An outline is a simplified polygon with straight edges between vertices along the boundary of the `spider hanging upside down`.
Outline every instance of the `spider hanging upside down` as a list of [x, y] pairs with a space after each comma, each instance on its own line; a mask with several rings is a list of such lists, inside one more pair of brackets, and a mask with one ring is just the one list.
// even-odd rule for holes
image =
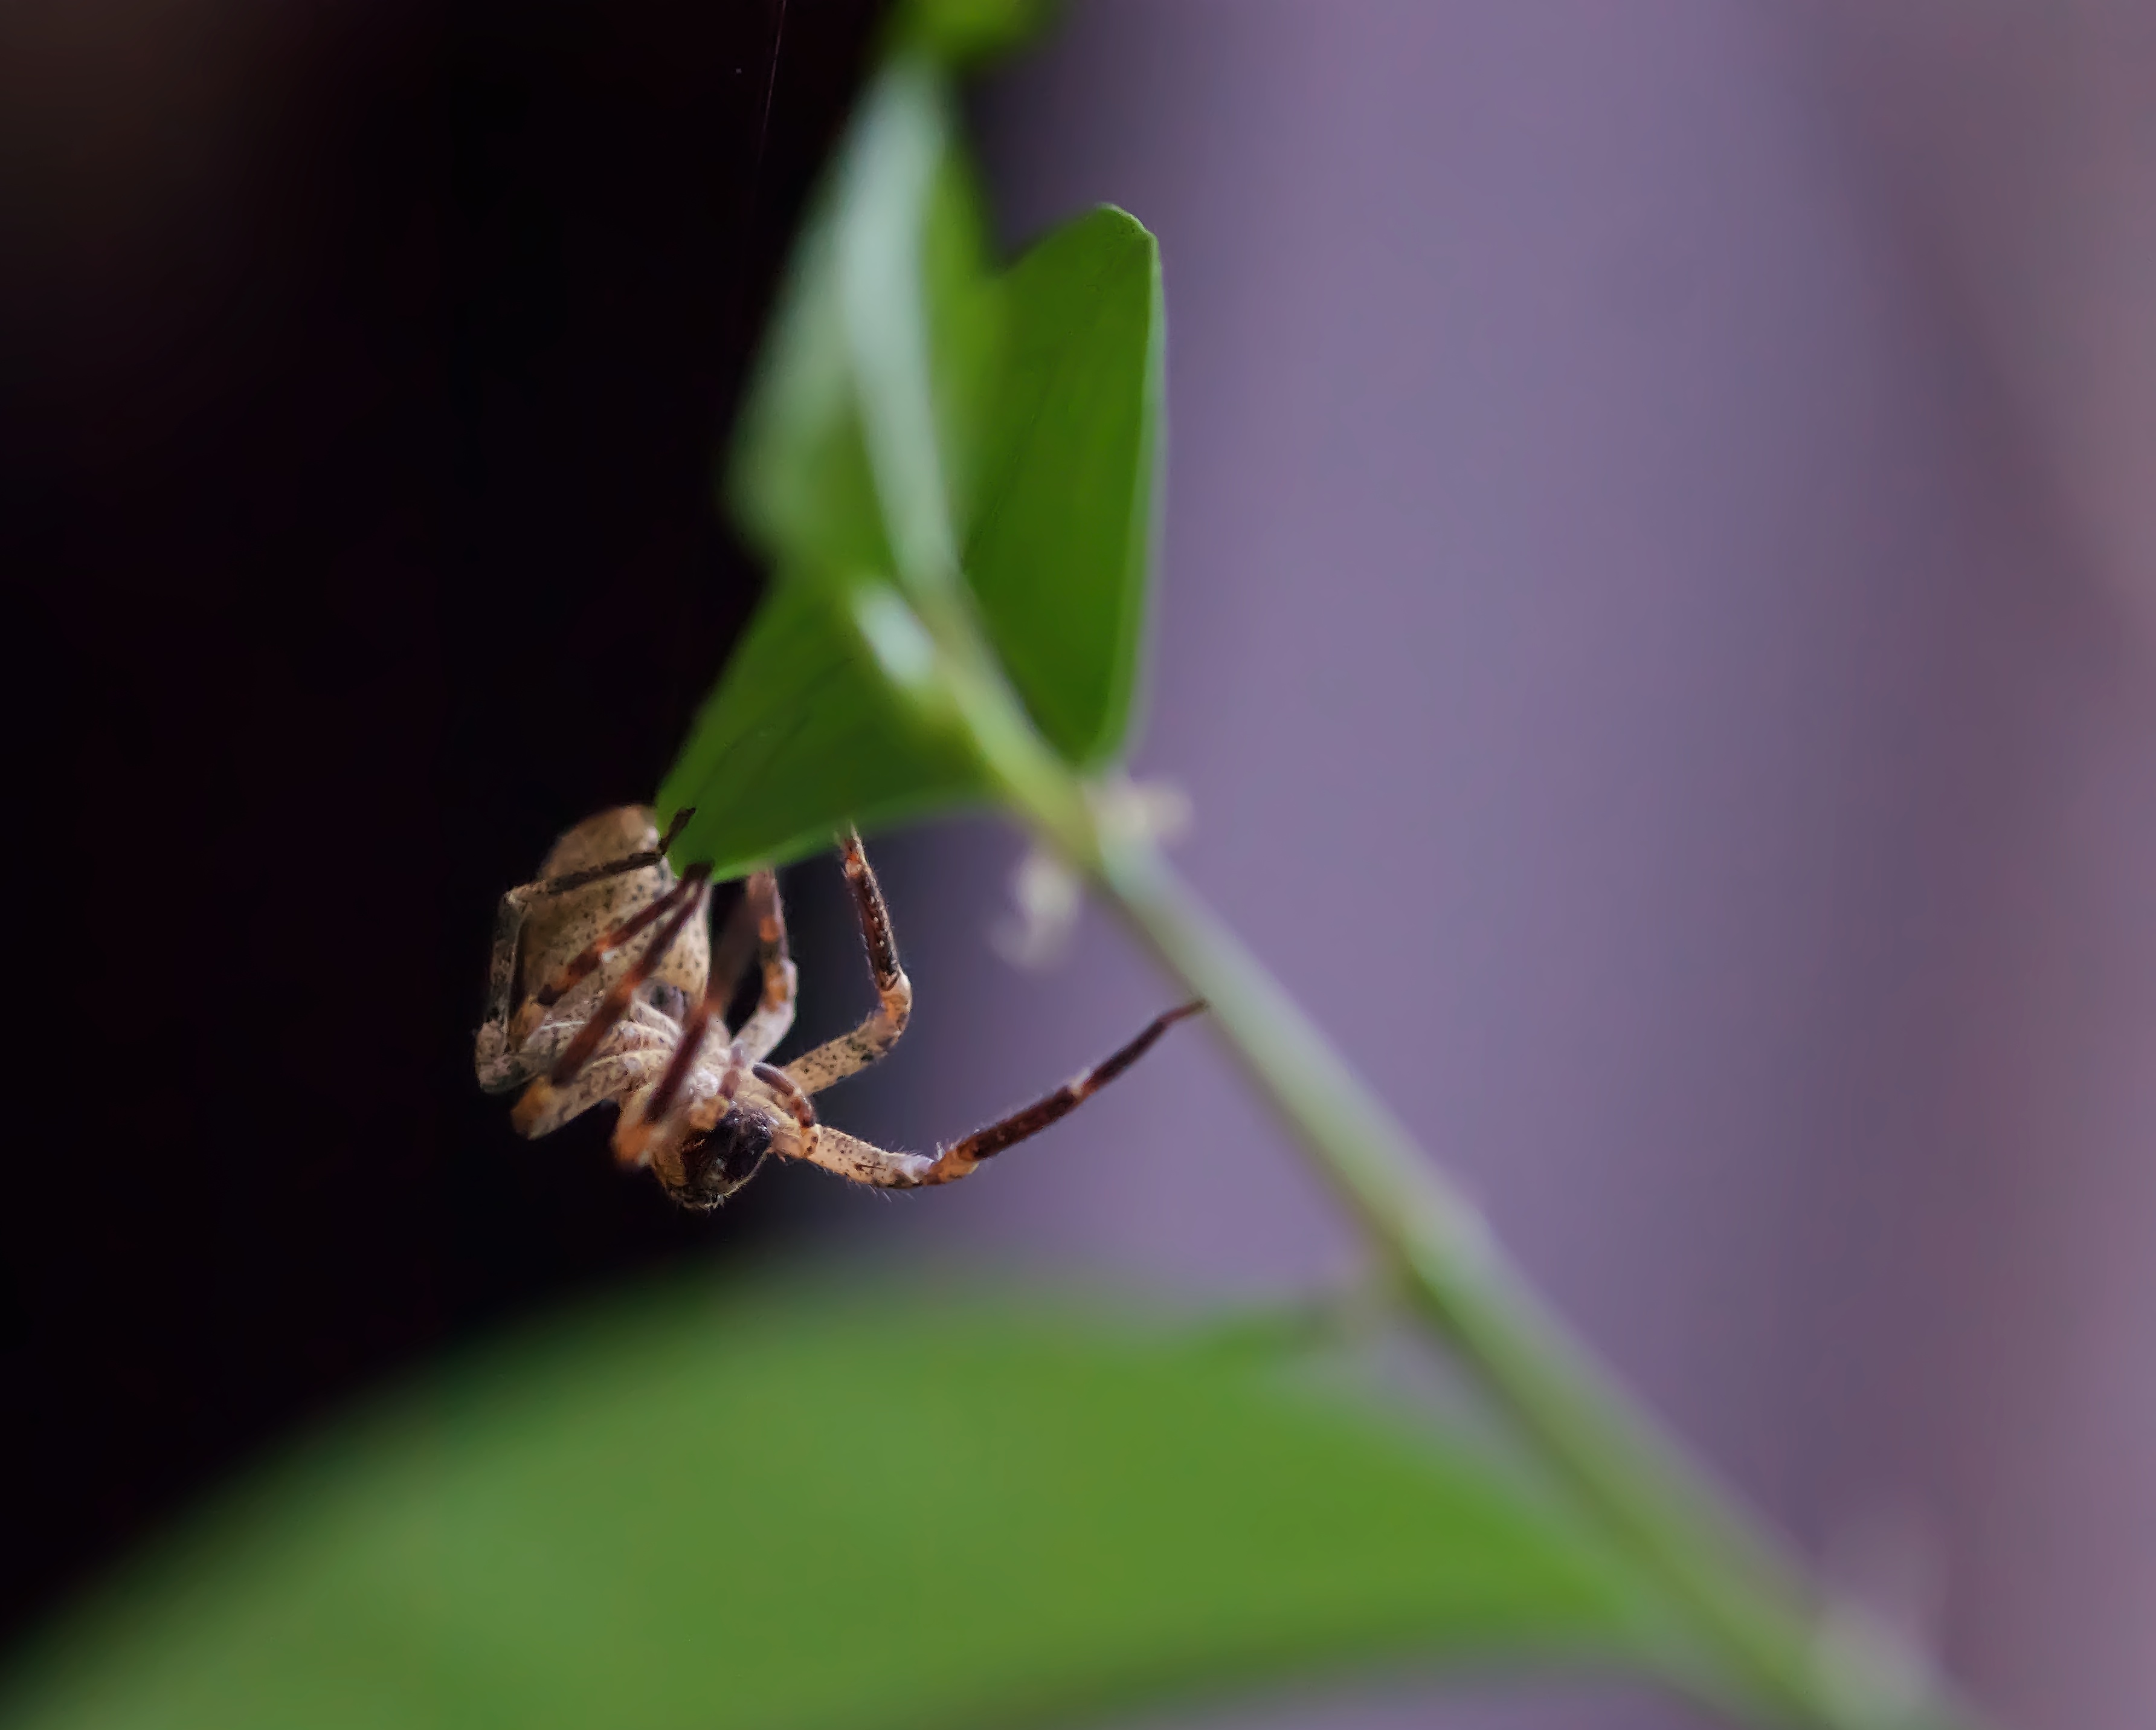
[[[1108, 1058], [1045, 1097], [930, 1156], [886, 1151], [820, 1123], [810, 1097], [881, 1058], [908, 1022], [912, 988], [901, 967], [884, 900], [857, 836], [850, 828], [839, 840], [880, 1006], [860, 1027], [780, 1068], [766, 1061], [793, 1024], [796, 981], [774, 873], [756, 872], [713, 948], [706, 917], [710, 868], [692, 865], [677, 879], [665, 850], [691, 813], [682, 811], [663, 837], [649, 808], [624, 806], [593, 816], [562, 836], [542, 862], [537, 879], [505, 893], [497, 917], [485, 1021], [475, 1043], [478, 1079], [490, 1093], [524, 1087], [511, 1122], [527, 1138], [547, 1134], [603, 1100], [620, 1106], [612, 1145], [623, 1164], [649, 1166], [675, 1201], [710, 1209], [750, 1181], [769, 1153], [808, 1161], [865, 1185], [910, 1187], [951, 1182], [1060, 1118], [1139, 1058], [1170, 1025], [1204, 1007], [1191, 1002], [1163, 1014]], [[730, 1037], [722, 1015], [754, 951], [760, 956], [762, 990], [756, 1009]]]

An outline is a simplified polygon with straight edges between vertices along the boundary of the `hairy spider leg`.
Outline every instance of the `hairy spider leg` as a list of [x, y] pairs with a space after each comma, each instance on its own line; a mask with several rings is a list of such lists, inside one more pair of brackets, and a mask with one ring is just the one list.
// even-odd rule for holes
[[966, 1176], [980, 1163], [1045, 1130], [1132, 1066], [1158, 1041], [1170, 1026], [1203, 1012], [1206, 1006], [1202, 1000], [1188, 1002], [1158, 1015], [1134, 1037], [1101, 1062], [1040, 1099], [940, 1151], [932, 1171], [922, 1181], [933, 1183], [950, 1182]]
[[752, 1060], [764, 1060], [790, 1031], [794, 1017], [798, 973], [791, 959], [784, 912], [774, 872], [765, 870], [753, 873], [747, 881], [742, 905], [752, 913], [758, 946], [762, 987], [757, 1007], [736, 1036]]
[[793, 1118], [802, 1146], [812, 1145], [821, 1129], [813, 1102], [807, 1093], [784, 1068], [758, 1061], [751, 1066], [751, 1074], [774, 1094]]
[[[702, 885], [708, 875], [709, 866], [694, 866], [666, 893], [644, 909], [608, 928], [536, 990], [521, 1010], [511, 1029], [512, 1038], [521, 1043], [545, 1017], [544, 1013], [626, 945], [662, 917], [673, 911], [685, 899], [701, 904]], [[672, 942], [670, 937], [650, 954], [654, 957], [638, 976], [639, 982]]]
[[[649, 977], [691, 921], [702, 914], [708, 889], [708, 863], [690, 866], [681, 882], [661, 903], [685, 895], [678, 910], [617, 980], [568, 1048], [562, 1053], [548, 1079], [558, 1086], [571, 1079], [627, 1012], [637, 988]], [[644, 913], [622, 923], [621, 929], [650, 923]]]
[[611, 1143], [617, 1161], [628, 1166], [651, 1164], [654, 1141], [663, 1144], [692, 1128], [708, 1132], [729, 1110], [742, 1081], [752, 1073], [752, 1063], [739, 1041], [733, 1042], [714, 1094], [677, 1111], [681, 1094], [711, 1020], [707, 1016], [701, 1024], [692, 1026], [677, 1045], [659, 1082], [640, 1103], [632, 1094], [624, 1098]]
[[562, 893], [615, 876], [664, 863], [670, 848], [695, 814], [694, 807], [684, 807], [675, 815], [654, 848], [634, 852], [602, 864], [567, 873], [528, 886], [526, 892], [534, 897]]
[[774, 873], [766, 869], [750, 875], [743, 895], [731, 911], [713, 950], [704, 995], [684, 1022], [685, 1048], [694, 1048], [713, 1018], [720, 1021], [749, 965], [752, 950], [759, 953], [762, 986], [757, 1007], [744, 1024], [741, 1037], [760, 1059], [784, 1037], [793, 1021], [798, 976], [792, 960]]
[[[716, 1020], [725, 1032], [723, 1013], [747, 968], [759, 937], [758, 907], [747, 893], [732, 909], [715, 949], [704, 994], [689, 1011], [670, 1063], [649, 1095], [634, 1107], [626, 1101], [612, 1141], [617, 1158], [625, 1164], [642, 1163], [652, 1136], [665, 1129], [677, 1099], [700, 1055], [711, 1023]], [[722, 1108], [740, 1084], [740, 1048], [737, 1043], [721, 1079], [719, 1097]]]
[[711, 1013], [721, 1018], [752, 961], [758, 943], [757, 910], [751, 896], [746, 893], [732, 906], [713, 946], [706, 995]]
[[[679, 901], [678, 909], [619, 978], [548, 1072], [531, 1083], [512, 1112], [512, 1124], [521, 1130], [525, 1123], [541, 1120], [551, 1108], [555, 1092], [572, 1082], [628, 1012], [637, 988], [648, 978], [693, 919], [701, 914], [707, 889], [708, 865], [690, 866], [681, 882], [654, 906], [660, 909]], [[591, 948], [619, 947], [629, 927], [649, 924], [654, 909], [646, 909], [596, 941]]]
[[874, 1063], [896, 1044], [910, 1018], [913, 990], [901, 965], [886, 905], [857, 832], [850, 827], [839, 837], [844, 873], [855, 901], [858, 918], [880, 1006], [858, 1027], [825, 1043], [786, 1066], [787, 1074], [808, 1094], [818, 1093]]
[[[657, 1031], [630, 1021], [618, 1029], [608, 1049], [588, 1063], [567, 1085], [556, 1087], [543, 1079], [535, 1081], [511, 1114], [513, 1128], [529, 1139], [549, 1135], [596, 1104], [630, 1096], [669, 1058], [669, 1048]], [[527, 1111], [526, 1104], [536, 1094], [536, 1100]]]
[[523, 884], [505, 893], [499, 904], [483, 1026], [506, 1025], [515, 986], [519, 937], [533, 903], [608, 878], [664, 863], [667, 849], [694, 814], [693, 807], [685, 807], [675, 815], [654, 849], [634, 852], [605, 864]]
[[803, 1125], [802, 1151], [798, 1156], [860, 1182], [886, 1187], [918, 1187], [955, 1182], [970, 1174], [983, 1161], [1047, 1128], [1133, 1065], [1172, 1025], [1204, 1009], [1203, 1001], [1192, 1001], [1163, 1013], [1106, 1058], [1048, 1095], [942, 1149], [934, 1156], [891, 1151], [822, 1125]]
[[724, 1031], [723, 1012], [747, 965], [751, 945], [760, 948], [762, 980], [760, 1003], [733, 1043], [721, 1097], [730, 1100], [747, 1066], [757, 1063], [783, 1037], [793, 1017], [798, 973], [790, 958], [775, 873], [766, 869], [751, 875], [742, 898], [732, 911], [716, 947], [705, 993], [686, 1017], [676, 1049], [660, 1081], [634, 1116], [625, 1111], [614, 1137], [615, 1153], [626, 1162], [638, 1162], [653, 1135], [670, 1127], [666, 1121], [701, 1052], [710, 1026], [716, 1019]]

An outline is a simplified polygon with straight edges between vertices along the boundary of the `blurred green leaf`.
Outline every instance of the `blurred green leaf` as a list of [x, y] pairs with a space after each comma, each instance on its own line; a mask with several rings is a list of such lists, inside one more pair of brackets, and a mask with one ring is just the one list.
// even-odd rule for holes
[[894, 18], [895, 39], [904, 45], [922, 49], [952, 64], [967, 66], [1009, 51], [1038, 34], [1060, 8], [1057, 0], [903, 0]]
[[982, 448], [981, 506], [968, 534], [964, 563], [992, 641], [1045, 737], [1068, 759], [1088, 767], [1114, 757], [1128, 732], [1155, 534], [1154, 504], [1163, 389], [1163, 320], [1158, 246], [1143, 226], [1123, 211], [1104, 206], [1064, 226], [1031, 248], [1004, 281], [1009, 331], [999, 390]]
[[987, 797], [977, 759], [957, 739], [922, 729], [891, 690], [841, 610], [841, 590], [833, 584], [793, 579], [777, 581], [745, 634], [718, 687], [705, 705], [656, 799], [663, 813], [692, 804], [697, 813], [673, 850], [676, 860], [710, 860], [721, 881], [742, 874], [761, 862], [784, 863], [829, 847], [836, 825], [849, 817], [869, 828]]
[[834, 224], [841, 329], [855, 390], [855, 405], [891, 555], [888, 570], [909, 589], [940, 588], [957, 579], [957, 544], [1000, 323], [976, 210], [953, 142], [947, 84], [928, 63], [901, 57], [886, 65], [858, 108], [835, 179]]
[[803, 560], [832, 569], [887, 569], [891, 561], [861, 440], [840, 311], [834, 215], [827, 206], [812, 212], [794, 252], [742, 413], [726, 476], [727, 500], [732, 514], [752, 543], [775, 564]]
[[[710, 860], [721, 878], [817, 850], [848, 819], [869, 826], [983, 799], [988, 790], [970, 754], [893, 698], [837, 601], [851, 584], [888, 579], [898, 567], [954, 564], [953, 521], [963, 519], [977, 476], [981, 426], [990, 411], [1004, 327], [1002, 283], [988, 273], [978, 198], [966, 162], [951, 146], [947, 93], [931, 68], [903, 58], [886, 67], [865, 97], [798, 250], [735, 440], [726, 487], [735, 517], [776, 568], [773, 588], [659, 791], [662, 810], [695, 806], [698, 815], [675, 847], [678, 860]], [[864, 418], [863, 390], [902, 409]], [[870, 461], [872, 430], [884, 456]]]
[[983, 1294], [935, 1299], [886, 1290], [745, 1299], [680, 1284], [465, 1363], [332, 1433], [192, 1524], [18, 1661], [0, 1710], [20, 1730], [475, 1726], [605, 1727], [605, 1730], [1022, 1726], [1190, 1689], [1383, 1657], [1613, 1658], [1639, 1649], [1640, 1623], [1603, 1564], [1471, 1451], [1161, 1332]]
[[[727, 476], [727, 501], [745, 532], [776, 566], [799, 573], [896, 572], [896, 554], [926, 539], [948, 546], [951, 522], [963, 519], [1003, 330], [998, 286], [990, 275], [978, 196], [968, 167], [951, 144], [947, 95], [927, 68], [903, 60], [885, 70], [868, 92], [797, 247], [737, 430]], [[860, 390], [917, 405], [917, 415], [886, 438], [886, 461], [896, 477], [881, 491], [865, 442]]]

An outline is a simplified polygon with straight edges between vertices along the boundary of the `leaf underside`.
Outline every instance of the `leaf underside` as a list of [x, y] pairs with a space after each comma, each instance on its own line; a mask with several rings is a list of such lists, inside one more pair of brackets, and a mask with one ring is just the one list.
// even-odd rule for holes
[[783, 863], [828, 847], [838, 823], [851, 819], [867, 829], [983, 800], [988, 791], [973, 757], [957, 740], [919, 730], [886, 685], [828, 588], [805, 580], [777, 583], [744, 634], [729, 673], [706, 703], [656, 800], [664, 812], [693, 805], [698, 814], [675, 847], [677, 860], [711, 860], [721, 881], [764, 862]]

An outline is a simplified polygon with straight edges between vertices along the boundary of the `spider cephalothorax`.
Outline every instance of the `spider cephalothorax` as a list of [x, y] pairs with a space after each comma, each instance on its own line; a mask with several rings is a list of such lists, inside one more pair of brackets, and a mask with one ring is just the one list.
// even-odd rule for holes
[[670, 1196], [683, 1206], [701, 1210], [715, 1207], [754, 1177], [772, 1151], [778, 1126], [754, 1109], [741, 1108], [729, 1112], [710, 1133], [691, 1132], [654, 1158], [653, 1169]]
[[[689, 1207], [711, 1208], [747, 1182], [771, 1154], [809, 1161], [860, 1182], [904, 1188], [956, 1181], [999, 1151], [1048, 1126], [1137, 1059], [1172, 1023], [1203, 1007], [1191, 1003], [1162, 1015], [1106, 1060], [1020, 1111], [930, 1156], [885, 1151], [820, 1123], [810, 1096], [880, 1058], [904, 1032], [912, 1002], [881, 894], [857, 836], [848, 831], [839, 841], [878, 996], [878, 1008], [857, 1027], [780, 1068], [767, 1061], [793, 1023], [796, 984], [776, 878], [757, 872], [713, 946], [706, 923], [709, 869], [694, 865], [676, 877], [665, 849], [690, 814], [682, 811], [663, 837], [649, 809], [627, 806], [595, 815], [564, 835], [542, 862], [538, 879], [506, 893], [498, 914], [485, 1022], [477, 1037], [477, 1075], [488, 1091], [523, 1088], [511, 1120], [526, 1136], [542, 1135], [603, 1100], [620, 1106], [613, 1146], [623, 1163], [649, 1166], [674, 1198]], [[761, 988], [756, 1009], [731, 1033], [723, 1017], [736, 985], [753, 959], [760, 962]]]

